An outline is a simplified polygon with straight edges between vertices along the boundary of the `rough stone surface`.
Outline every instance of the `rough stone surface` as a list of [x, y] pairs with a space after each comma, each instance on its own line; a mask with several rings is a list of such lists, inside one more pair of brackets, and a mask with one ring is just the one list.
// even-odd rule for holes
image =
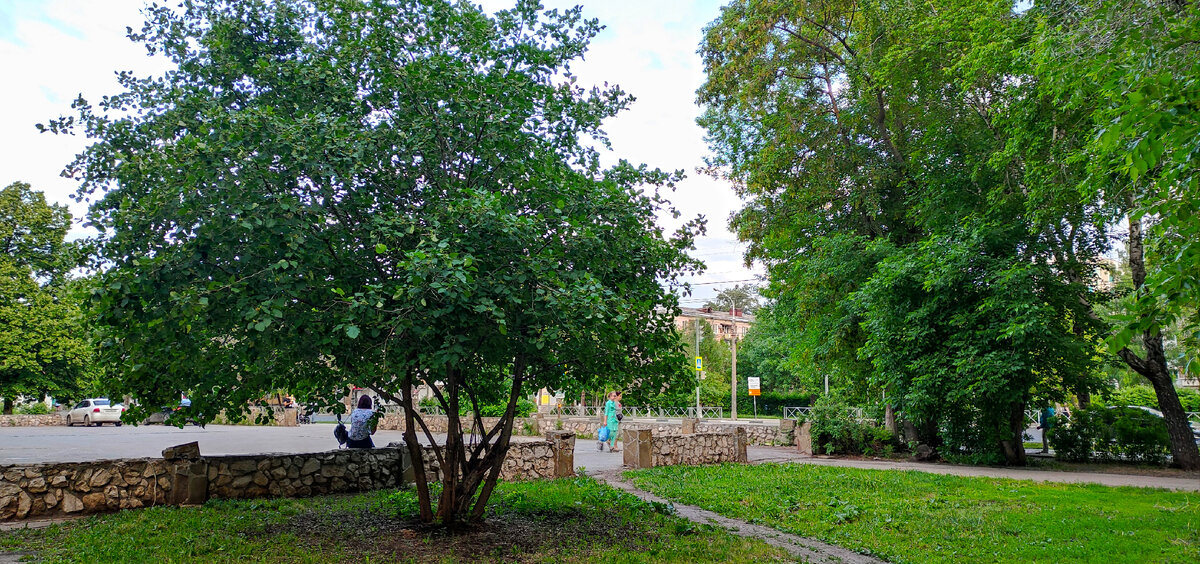
[[36, 415], [0, 415], [0, 427], [22, 427], [45, 426], [60, 426], [65, 425], [65, 415], [54, 413], [56, 414]]
[[[0, 466], [0, 521], [78, 513], [92, 513], [150, 506], [196, 504], [212, 498], [247, 498], [318, 495], [397, 487], [412, 470], [406, 468], [407, 448], [400, 442], [379, 449], [341, 450], [302, 454], [276, 454], [194, 457], [199, 451], [186, 445], [169, 449], [172, 459], [125, 459], [84, 462]], [[545, 441], [511, 443], [500, 474], [506, 480], [553, 478], [573, 475], [574, 435], [568, 432], [549, 432]], [[423, 446], [421, 455], [428, 478], [442, 478], [432, 448]]]
[[813, 455], [813, 448], [811, 430], [811, 422], [806, 421], [795, 431], [795, 443], [798, 452], [802, 454]]
[[714, 433], [699, 433], [687, 435], [670, 435], [656, 436], [651, 428], [629, 426], [622, 430], [624, 446], [623, 464], [632, 468], [643, 468], [672, 465], [694, 465], [713, 464], [725, 462], [746, 462], [747, 435], [744, 429], [740, 427], [730, 428], [732, 432]]
[[915, 450], [912, 459], [919, 461], [926, 461], [934, 459], [936, 457], [936, 453], [935, 449], [926, 444], [919, 444]]
[[201, 456], [198, 441], [191, 442], [166, 448], [162, 452], [162, 457], [167, 460], [197, 460]]
[[[649, 428], [655, 436], [678, 435], [698, 433], [732, 433], [734, 428], [743, 427], [746, 431], [748, 444], [756, 446], [794, 445], [795, 422], [790, 420], [744, 420], [734, 421], [716, 420], [639, 418], [627, 417], [622, 422], [622, 426], [633, 426], [639, 428]], [[530, 434], [539, 435], [553, 430], [568, 431], [583, 438], [595, 438], [601, 423], [599, 417], [582, 417], [539, 414], [529, 418], [518, 418], [514, 420], [514, 434]], [[446, 433], [448, 417], [435, 415], [423, 415], [423, 419], [431, 433]], [[380, 428], [388, 430], [405, 430], [403, 413], [387, 413], [380, 424]], [[484, 417], [483, 422], [485, 427], [494, 426], [500, 419]]]

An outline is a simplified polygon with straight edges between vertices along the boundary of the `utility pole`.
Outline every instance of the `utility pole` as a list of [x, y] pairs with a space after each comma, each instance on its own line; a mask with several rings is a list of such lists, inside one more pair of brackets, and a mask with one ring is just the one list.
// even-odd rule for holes
[[734, 324], [732, 339], [732, 358], [731, 381], [731, 405], [732, 419], [737, 421], [737, 397], [736, 393], [737, 387], [737, 328]]
[[[696, 390], [696, 418], [701, 418], [701, 398], [700, 391], [702, 370], [696, 370], [697, 383]], [[700, 326], [701, 320], [698, 312], [694, 322], [695, 324], [695, 357], [700, 359], [700, 350], [699, 346], [700, 342]]]
[[736, 299], [731, 296], [731, 322], [730, 322], [732, 346], [731, 385], [731, 414], [733, 420], [737, 420], [737, 338], [738, 336]]

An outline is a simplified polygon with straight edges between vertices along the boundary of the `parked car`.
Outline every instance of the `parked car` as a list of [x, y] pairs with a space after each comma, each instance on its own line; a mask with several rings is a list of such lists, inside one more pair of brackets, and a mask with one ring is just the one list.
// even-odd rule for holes
[[[1133, 409], [1143, 411], [1160, 419], [1163, 419], [1163, 413], [1157, 409], [1144, 406], [1124, 406], [1123, 409]], [[1200, 423], [1189, 421], [1189, 425], [1193, 435], [1194, 440], [1197, 445], [1200, 445]], [[1120, 407], [1118, 406], [1111, 406], [1110, 409]]]
[[80, 422], [85, 426], [99, 426], [105, 423], [112, 423], [116, 426], [122, 426], [121, 416], [126, 409], [120, 404], [111, 404], [107, 398], [84, 399], [68, 412], [66, 419], [67, 426], [72, 426]]

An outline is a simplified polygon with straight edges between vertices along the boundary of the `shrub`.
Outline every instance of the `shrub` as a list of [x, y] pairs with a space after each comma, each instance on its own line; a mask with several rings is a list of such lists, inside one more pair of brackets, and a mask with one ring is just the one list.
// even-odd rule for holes
[[829, 454], [860, 454], [873, 455], [890, 453], [894, 439], [891, 432], [860, 421], [851, 414], [845, 401], [832, 396], [819, 398], [807, 418], [811, 425], [814, 452]]
[[[1156, 394], [1150, 385], [1135, 385], [1111, 391], [1102, 399], [1110, 406], [1144, 406], [1158, 409], [1158, 402]], [[1188, 388], [1176, 388], [1177, 395], [1184, 410], [1188, 412], [1200, 412], [1200, 391]]]
[[29, 404], [15, 408], [14, 412], [17, 414], [32, 415], [45, 415], [53, 413], [53, 410], [43, 402], [34, 402], [36, 403]]
[[1054, 428], [1049, 435], [1050, 442], [1060, 459], [1077, 462], [1114, 460], [1121, 459], [1134, 462], [1163, 465], [1169, 452], [1169, 440], [1165, 423], [1162, 419], [1143, 410], [1120, 407], [1082, 410], [1076, 412], [1070, 422]]
[[[763, 391], [757, 398], [757, 414], [764, 416], [784, 416], [784, 407], [802, 407], [812, 405], [812, 395], [808, 393], [776, 392]], [[753, 413], [755, 402], [752, 396], [741, 394], [747, 392], [739, 386], [738, 404], [739, 408], [739, 416]]]
[[[537, 408], [533, 402], [525, 398], [519, 398], [515, 410], [515, 417], [521, 418], [530, 416]], [[495, 404], [484, 404], [480, 406], [480, 415], [483, 417], [498, 417], [502, 416], [506, 407], [506, 403], [497, 403]], [[441, 405], [436, 398], [428, 397], [419, 401], [418, 406], [425, 409], [434, 408], [440, 409]], [[461, 417], [471, 413], [470, 402], [460, 402], [459, 408]]]
[[1094, 441], [1098, 433], [1094, 415], [1097, 410], [1080, 410], [1075, 412], [1069, 424], [1064, 418], [1057, 418], [1058, 423], [1047, 432], [1047, 439], [1055, 451], [1056, 458], [1072, 462], [1086, 462], [1091, 459]]
[[1185, 411], [1192, 412], [1200, 412], [1200, 391], [1188, 388], [1177, 388], [1177, 392], [1181, 403]]

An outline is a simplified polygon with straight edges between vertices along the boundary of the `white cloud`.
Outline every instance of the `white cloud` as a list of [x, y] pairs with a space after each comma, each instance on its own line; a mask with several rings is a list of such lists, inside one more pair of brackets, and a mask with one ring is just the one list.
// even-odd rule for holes
[[[618, 84], [638, 99], [631, 109], [606, 125], [613, 145], [611, 160], [622, 158], [667, 170], [683, 169], [689, 177], [669, 197], [687, 219], [701, 214], [708, 218], [708, 235], [698, 242], [697, 255], [709, 264], [709, 270], [698, 281], [745, 280], [762, 271], [742, 268], [741, 247], [726, 227], [729, 214], [740, 206], [730, 187], [696, 172], [706, 153], [702, 130], [694, 123], [700, 109], [694, 104], [695, 92], [704, 79], [698, 48], [704, 26], [718, 16], [721, 0], [554, 0], [545, 2], [548, 8], [566, 9], [582, 3], [585, 17], [597, 17], [606, 28], [594, 41], [585, 59], [572, 67], [582, 84]], [[75, 217], [82, 217], [85, 207], [70, 200], [77, 186], [57, 174], [85, 144], [85, 139], [36, 133], [34, 124], [69, 112], [69, 102], [81, 93], [91, 101], [116, 91], [115, 70], [133, 70], [143, 75], [162, 69], [162, 62], [148, 58], [144, 49], [125, 38], [125, 27], [141, 28], [140, 0], [108, 0], [102, 3], [79, 0], [14, 1], [0, 7], [0, 76], [8, 77], [8, 87], [0, 91], [0, 187], [21, 179], [46, 192], [50, 200], [69, 204]], [[721, 286], [698, 286], [693, 296], [703, 298], [713, 295]], [[510, 6], [512, 1], [488, 0], [480, 3], [489, 11]], [[666, 217], [659, 219], [669, 231], [679, 222]]]

